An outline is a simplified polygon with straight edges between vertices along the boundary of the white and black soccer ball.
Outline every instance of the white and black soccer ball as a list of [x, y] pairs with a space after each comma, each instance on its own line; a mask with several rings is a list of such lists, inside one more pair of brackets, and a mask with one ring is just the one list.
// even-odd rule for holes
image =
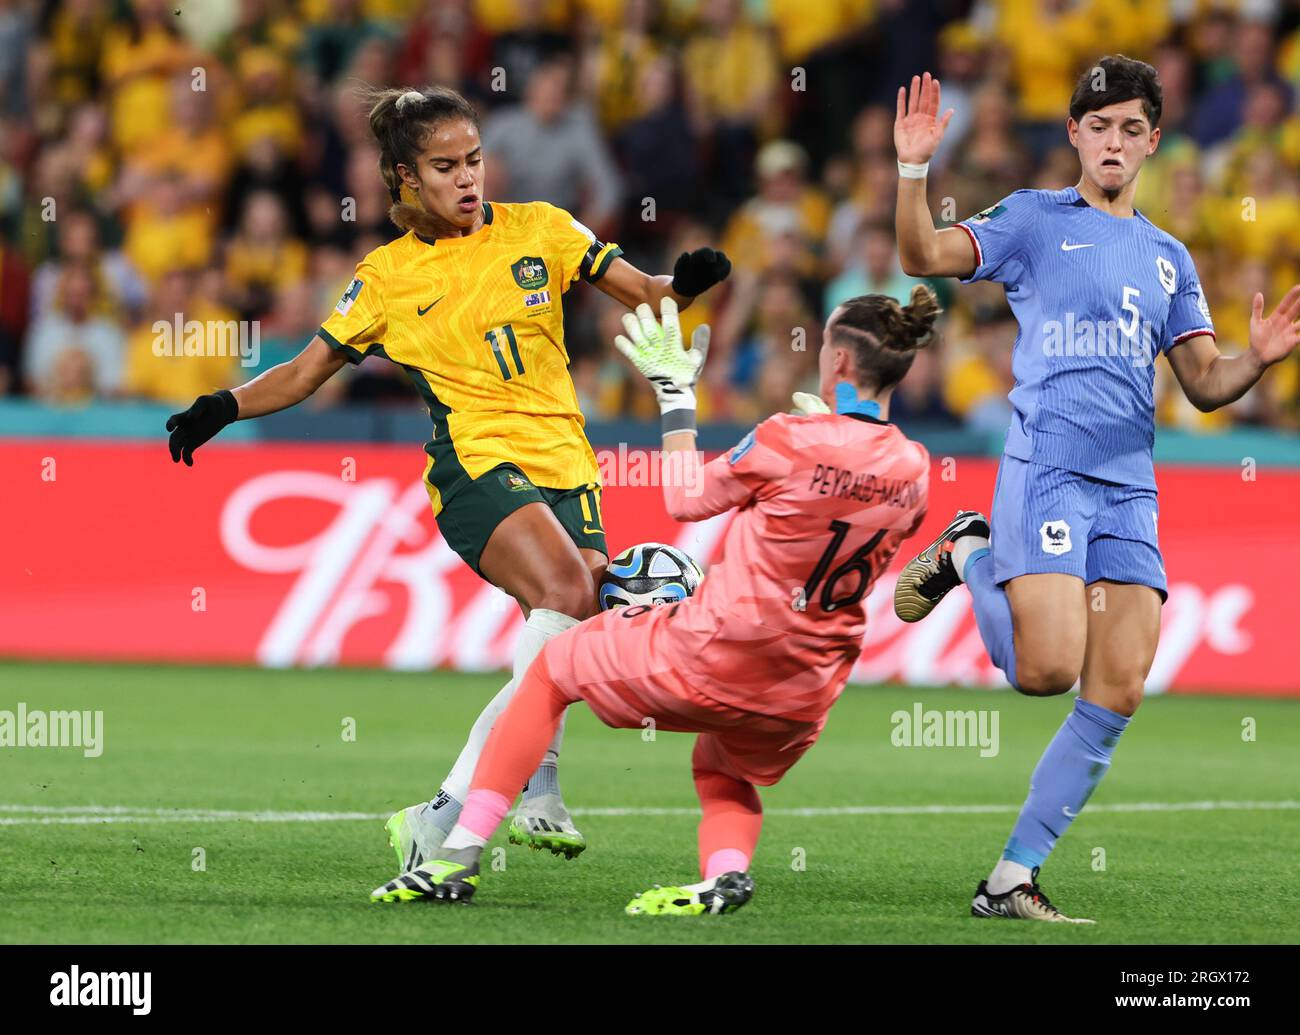
[[666, 604], [678, 602], [694, 594], [703, 576], [702, 571], [693, 559], [675, 547], [659, 543], [643, 543], [630, 548], [610, 561], [599, 588], [599, 602], [602, 610], [625, 606]]

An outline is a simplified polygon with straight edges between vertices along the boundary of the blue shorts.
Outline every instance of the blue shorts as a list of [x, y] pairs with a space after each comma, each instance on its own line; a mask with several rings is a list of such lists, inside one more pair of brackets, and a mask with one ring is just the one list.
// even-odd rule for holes
[[1117, 484], [1003, 455], [998, 471], [991, 517], [991, 548], [996, 582], [1000, 584], [1024, 574], [1059, 573], [1080, 577], [1087, 585], [1100, 580], [1151, 586], [1167, 599], [1167, 580], [1158, 545], [1158, 507], [1155, 489]]

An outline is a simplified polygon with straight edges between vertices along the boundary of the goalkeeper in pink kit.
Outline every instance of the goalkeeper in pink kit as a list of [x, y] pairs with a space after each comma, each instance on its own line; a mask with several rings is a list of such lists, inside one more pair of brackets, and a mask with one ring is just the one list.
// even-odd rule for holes
[[865, 597], [902, 542], [919, 528], [927, 507], [929, 455], [887, 421], [889, 397], [928, 338], [939, 310], [930, 289], [917, 286], [907, 307], [877, 294], [840, 304], [827, 321], [819, 360], [820, 396], [796, 395], [800, 415], [778, 414], [764, 421], [732, 450], [702, 467], [695, 445], [695, 385], [707, 350], [709, 327], [697, 329], [690, 350], [684, 349], [674, 302], [664, 299], [661, 324], [646, 304], [624, 319], [628, 334], [615, 343], [656, 388], [664, 428], [664, 496], [667, 509], [677, 520], [698, 520], [736, 508], [721, 554], [693, 597], [672, 605], [607, 610], [549, 641], [491, 732], [458, 823], [437, 855], [372, 892], [376, 901], [468, 901], [480, 884], [479, 855], [543, 755], [568, 706], [583, 700], [606, 725], [698, 733], [691, 764], [702, 811], [698, 840], [702, 882], [647, 890], [627, 907], [632, 914], [695, 914], [728, 912], [750, 900], [754, 884], [747, 871], [761, 830], [762, 810], [756, 787], [772, 785], [815, 743], [858, 655], [866, 624]]

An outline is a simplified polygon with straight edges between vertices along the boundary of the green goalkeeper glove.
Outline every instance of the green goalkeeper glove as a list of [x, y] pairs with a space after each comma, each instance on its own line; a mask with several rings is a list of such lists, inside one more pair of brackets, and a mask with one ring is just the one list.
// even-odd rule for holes
[[651, 306], [642, 302], [634, 314], [626, 314], [622, 320], [628, 336], [616, 335], [615, 345], [653, 385], [660, 406], [663, 434], [679, 431], [695, 431], [696, 402], [694, 389], [707, 355], [711, 331], [707, 324], [701, 325], [693, 332], [690, 350], [683, 349], [677, 302], [669, 296], [661, 301], [661, 321], [657, 321]]

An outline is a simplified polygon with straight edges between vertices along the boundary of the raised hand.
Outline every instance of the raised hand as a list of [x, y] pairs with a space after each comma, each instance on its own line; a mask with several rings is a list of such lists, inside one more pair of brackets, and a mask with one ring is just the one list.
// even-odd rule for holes
[[724, 252], [708, 247], [704, 247], [691, 252], [683, 252], [676, 260], [673, 271], [672, 290], [682, 297], [695, 297], [725, 279], [731, 271], [731, 262]]
[[1264, 296], [1260, 293], [1256, 294], [1253, 301], [1249, 332], [1249, 347], [1266, 366], [1287, 358], [1300, 342], [1300, 330], [1295, 323], [1300, 315], [1300, 284], [1291, 288], [1275, 310], [1268, 317], [1264, 317]]
[[948, 124], [954, 113], [950, 108], [940, 118], [940, 82], [926, 71], [922, 76], [912, 76], [910, 88], [900, 87], [898, 92], [894, 138], [898, 161], [919, 165], [928, 162], [937, 150]]
[[677, 303], [670, 297], [664, 297], [661, 302], [662, 321], [657, 320], [650, 306], [643, 303], [637, 307], [636, 312], [624, 315], [623, 322], [627, 335], [616, 335], [615, 345], [653, 385], [663, 413], [673, 409], [695, 408], [694, 388], [707, 354], [710, 332], [707, 324], [700, 325], [692, 335], [691, 349], [686, 350], [683, 345]]

